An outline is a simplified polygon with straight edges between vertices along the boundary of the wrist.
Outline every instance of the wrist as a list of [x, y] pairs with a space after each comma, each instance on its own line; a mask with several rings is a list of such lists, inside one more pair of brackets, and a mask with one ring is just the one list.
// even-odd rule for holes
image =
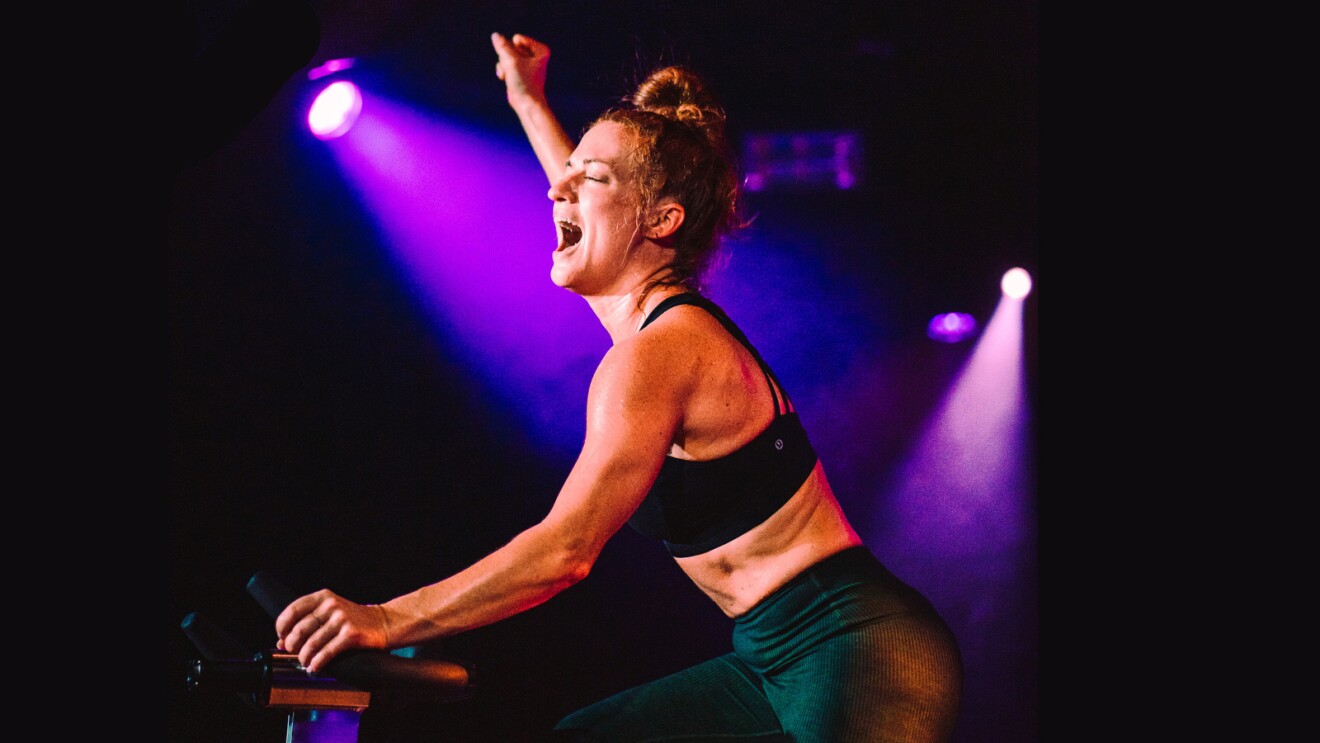
[[382, 604], [371, 604], [378, 612], [381, 618], [381, 624], [384, 641], [384, 649], [387, 650], [391, 649], [390, 619], [388, 610]]
[[507, 98], [510, 106], [521, 118], [537, 112], [549, 111], [549, 104], [544, 94], [535, 94], [531, 92], [514, 93], [510, 92]]

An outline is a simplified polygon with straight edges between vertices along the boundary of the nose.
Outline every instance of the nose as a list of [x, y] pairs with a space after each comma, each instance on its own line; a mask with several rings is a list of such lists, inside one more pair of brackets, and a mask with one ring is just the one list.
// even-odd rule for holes
[[557, 180], [552, 183], [547, 193], [547, 197], [553, 201], [565, 201], [569, 199], [571, 195], [572, 174], [566, 170], [563, 175]]

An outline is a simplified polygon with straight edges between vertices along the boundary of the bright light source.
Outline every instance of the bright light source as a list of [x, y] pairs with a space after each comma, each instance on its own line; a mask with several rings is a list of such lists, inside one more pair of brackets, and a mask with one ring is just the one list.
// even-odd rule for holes
[[348, 132], [356, 121], [362, 109], [362, 96], [356, 85], [347, 81], [338, 81], [326, 87], [315, 99], [309, 111], [307, 119], [309, 127], [313, 134], [321, 139], [326, 140], [337, 138]]
[[947, 343], [955, 343], [964, 339], [972, 334], [976, 328], [976, 321], [972, 316], [964, 313], [951, 312], [938, 315], [932, 318], [928, 325], [927, 335], [934, 340]]
[[1001, 281], [1001, 289], [1003, 294], [1013, 299], [1022, 299], [1029, 293], [1032, 287], [1032, 280], [1028, 272], [1021, 268], [1013, 268], [1006, 272]]

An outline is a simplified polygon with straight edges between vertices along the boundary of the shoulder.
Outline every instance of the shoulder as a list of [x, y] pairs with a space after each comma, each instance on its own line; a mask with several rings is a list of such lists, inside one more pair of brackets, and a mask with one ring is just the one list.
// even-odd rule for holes
[[666, 391], [677, 393], [689, 390], [699, 374], [722, 330], [717, 320], [701, 308], [685, 305], [670, 309], [639, 333], [613, 345], [605, 354], [596, 371], [592, 386], [604, 385], [612, 388], [635, 389], [650, 395], [662, 394]]
[[702, 307], [691, 305], [679, 305], [668, 310], [638, 334], [611, 349], [621, 358], [645, 367], [663, 367], [670, 372], [700, 365], [700, 361], [732, 340], [717, 318]]
[[640, 343], [660, 351], [674, 350], [689, 355], [708, 346], [722, 344], [732, 339], [718, 318], [703, 306], [692, 304], [680, 304], [669, 309], [649, 325], [634, 339]]

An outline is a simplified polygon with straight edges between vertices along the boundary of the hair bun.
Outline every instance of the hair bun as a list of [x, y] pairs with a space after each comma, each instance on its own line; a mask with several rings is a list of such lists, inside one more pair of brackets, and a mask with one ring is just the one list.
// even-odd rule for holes
[[702, 77], [683, 66], [667, 66], [650, 73], [621, 104], [602, 113], [590, 126], [607, 121], [623, 126], [630, 137], [630, 155], [637, 166], [638, 218], [663, 199], [671, 199], [685, 207], [685, 219], [666, 245], [674, 251], [668, 265], [648, 283], [647, 291], [658, 285], [681, 285], [700, 292], [700, 281], [723, 237], [744, 226], [739, 216], [739, 182], [736, 163], [725, 139], [725, 112]]
[[714, 95], [700, 75], [682, 66], [668, 66], [652, 72], [637, 88], [628, 100], [636, 108], [695, 125], [708, 131], [718, 139], [722, 134], [725, 114]]

